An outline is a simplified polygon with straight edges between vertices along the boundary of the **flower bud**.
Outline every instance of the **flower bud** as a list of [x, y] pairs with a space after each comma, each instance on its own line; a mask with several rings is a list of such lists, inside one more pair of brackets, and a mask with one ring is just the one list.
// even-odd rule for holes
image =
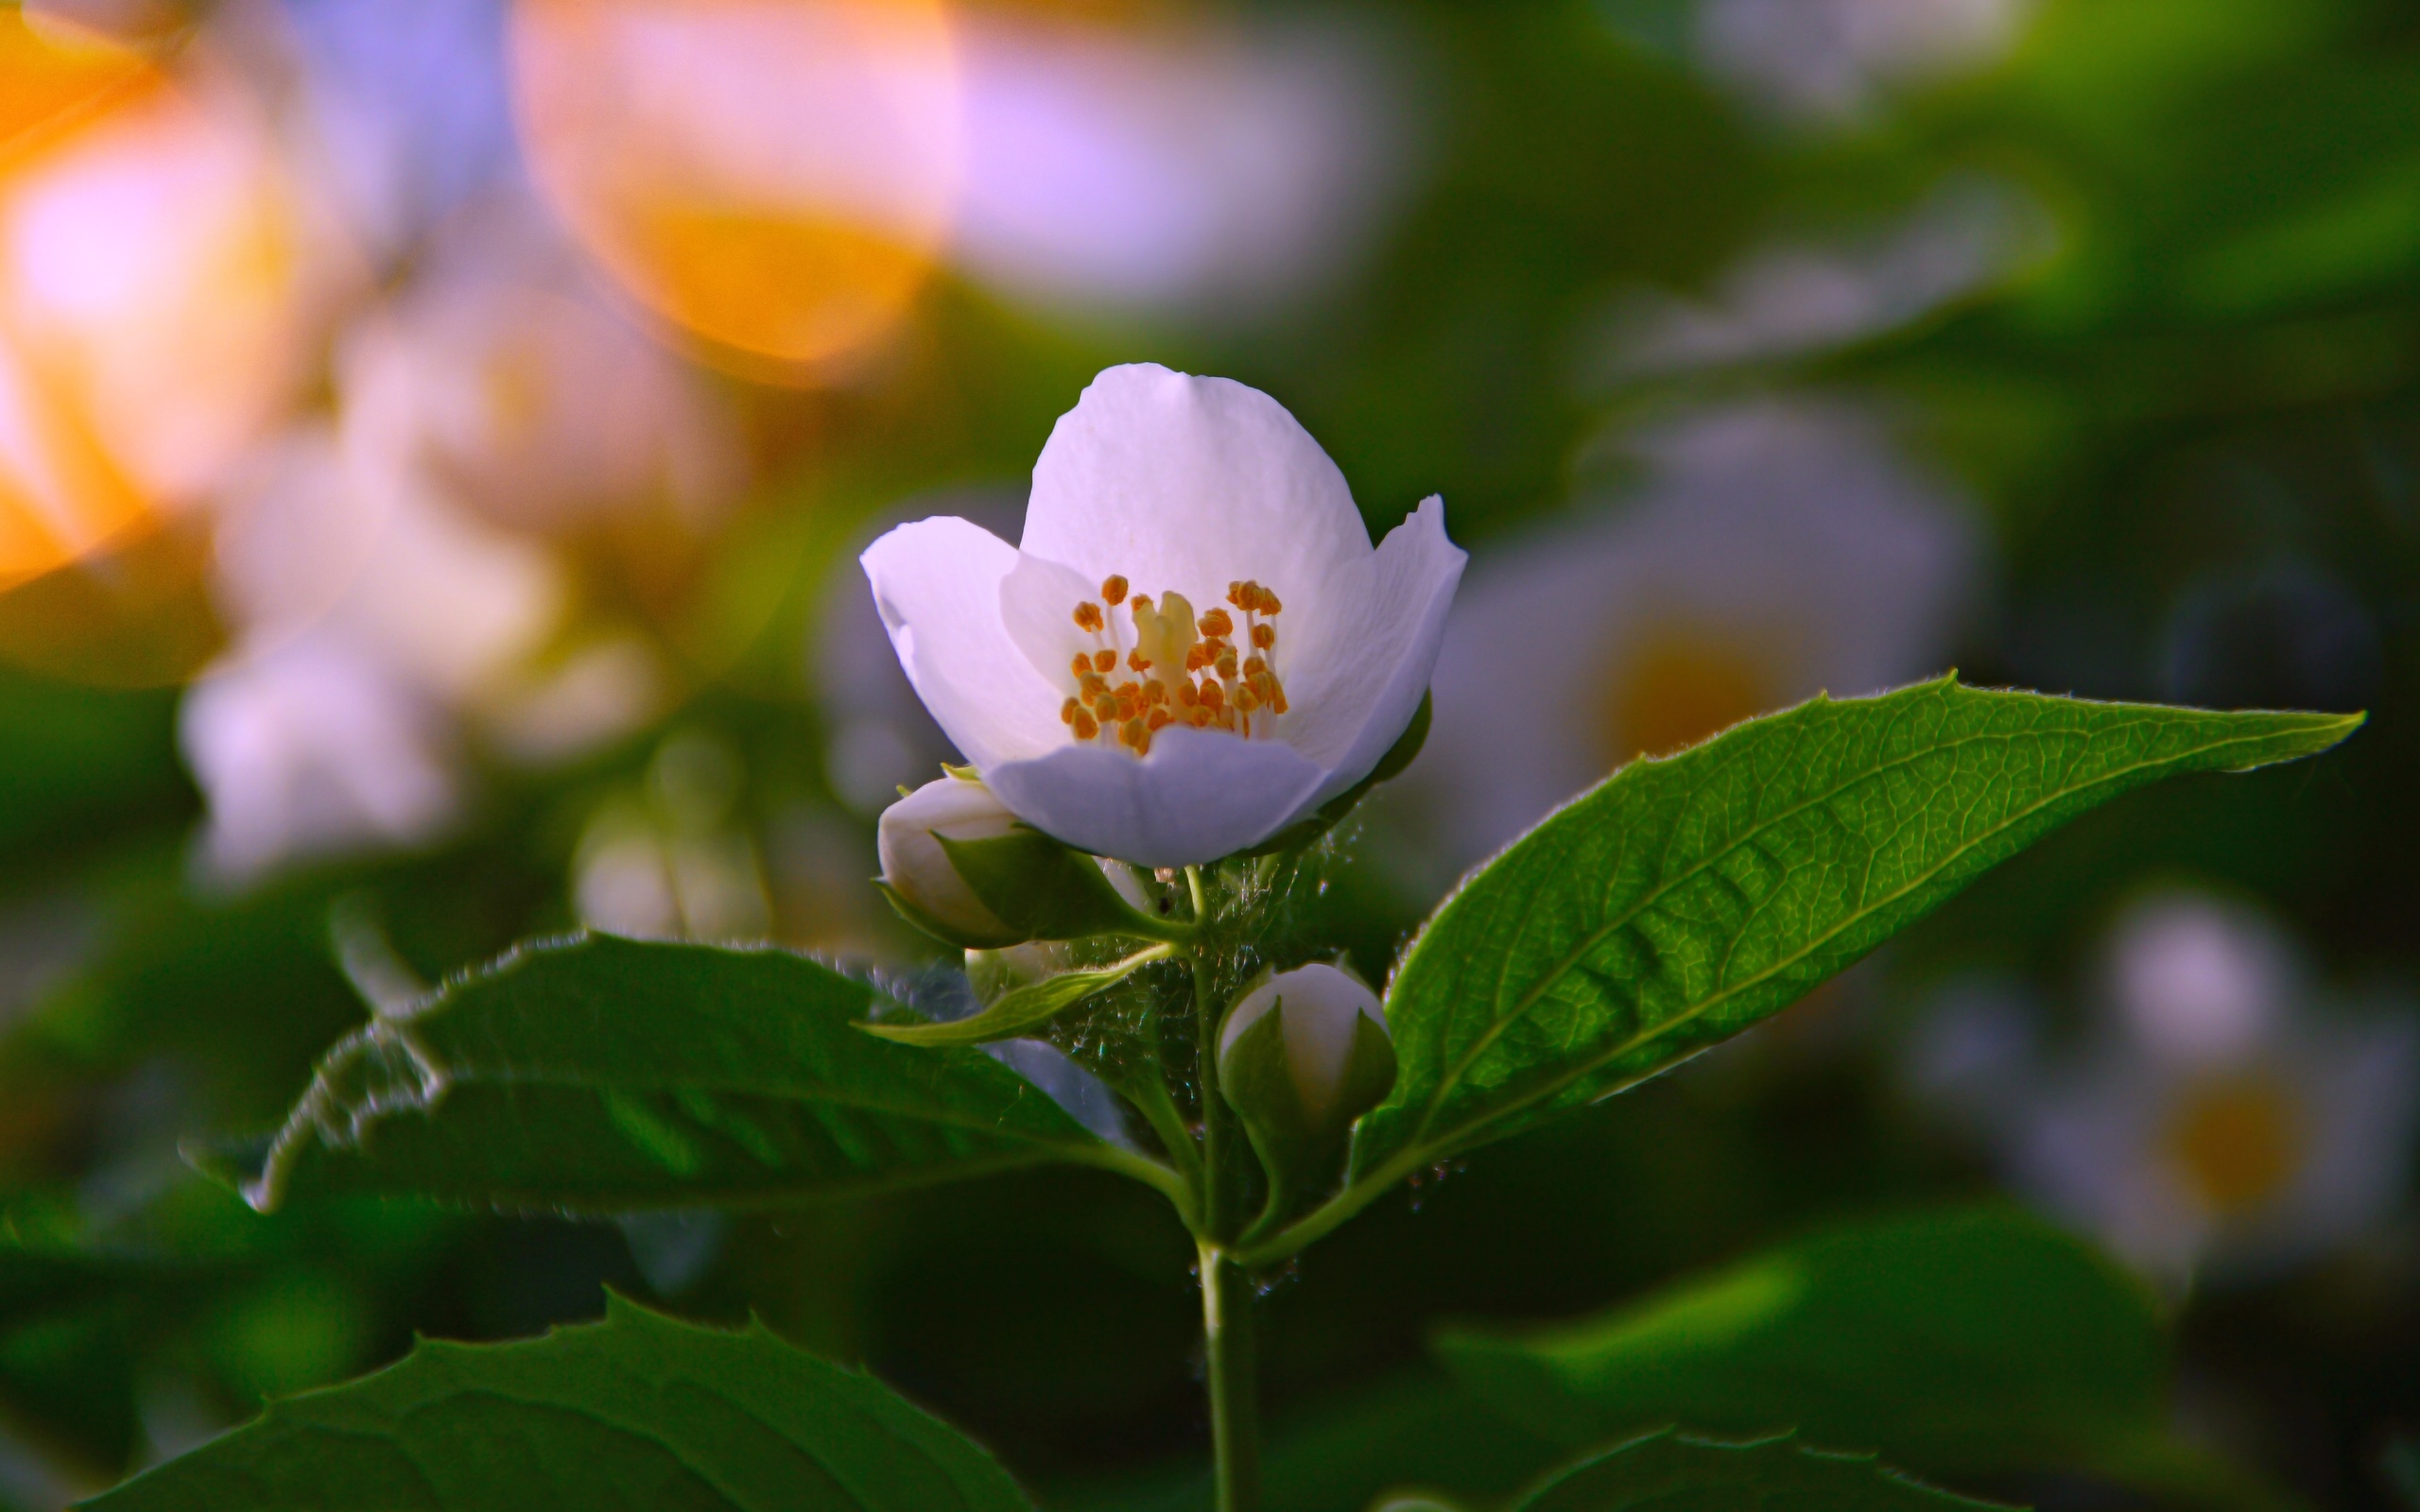
[[1354, 1120], [1384, 1099], [1395, 1078], [1396, 1063], [1381, 1006], [1370, 988], [1336, 965], [1317, 964], [1270, 976], [1257, 985], [1231, 1010], [1219, 1035], [1218, 1057], [1221, 1092], [1236, 1111], [1271, 1183], [1270, 1213], [1280, 1213], [1298, 1196], [1332, 1179], [1340, 1166], [1344, 1137]]
[[877, 844], [882, 882], [919, 923], [954, 942], [979, 949], [1012, 945], [1025, 937], [988, 908], [954, 866], [940, 841], [992, 840], [1007, 834], [1018, 824], [1014, 816], [980, 782], [949, 775], [925, 784], [886, 808], [878, 820]]

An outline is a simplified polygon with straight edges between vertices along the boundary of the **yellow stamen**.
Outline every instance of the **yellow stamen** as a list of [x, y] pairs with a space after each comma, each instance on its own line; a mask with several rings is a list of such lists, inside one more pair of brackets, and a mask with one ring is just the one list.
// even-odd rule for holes
[[[1199, 614], [1182, 593], [1138, 593], [1125, 575], [1114, 574], [1101, 580], [1098, 602], [1084, 601], [1074, 610], [1074, 624], [1090, 636], [1107, 636], [1107, 645], [1075, 655], [1070, 663], [1077, 692], [1062, 705], [1061, 718], [1080, 741], [1105, 737], [1139, 755], [1149, 751], [1153, 732], [1171, 725], [1221, 730], [1247, 738], [1270, 734], [1267, 719], [1288, 712], [1288, 698], [1272, 663], [1277, 635], [1259, 616], [1273, 616], [1281, 608], [1276, 594], [1255, 580], [1238, 579], [1227, 583], [1227, 601], [1246, 621], [1219, 606]], [[1103, 607], [1124, 610], [1132, 633], [1125, 634]], [[1129, 677], [1113, 684], [1121, 663]], [[1253, 715], [1266, 712], [1257, 730]]]

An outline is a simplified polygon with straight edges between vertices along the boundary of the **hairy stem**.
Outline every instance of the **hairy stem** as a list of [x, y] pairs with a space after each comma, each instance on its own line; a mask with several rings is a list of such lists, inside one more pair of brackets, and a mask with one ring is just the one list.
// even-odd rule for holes
[[[1235, 1198], [1241, 1186], [1235, 1164], [1245, 1150], [1235, 1117], [1219, 1087], [1217, 1039], [1221, 1008], [1215, 970], [1198, 944], [1192, 950], [1199, 1087], [1202, 1121], [1200, 1224], [1197, 1240], [1214, 1457], [1217, 1512], [1259, 1512], [1260, 1499], [1255, 1361], [1251, 1330], [1252, 1284], [1227, 1249], [1241, 1220]], [[1197, 930], [1209, 924], [1207, 898], [1199, 868], [1186, 868]]]

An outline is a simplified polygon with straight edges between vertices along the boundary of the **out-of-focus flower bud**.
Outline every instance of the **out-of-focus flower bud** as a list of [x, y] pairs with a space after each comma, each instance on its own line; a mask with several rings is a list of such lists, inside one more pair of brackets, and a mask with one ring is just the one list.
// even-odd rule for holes
[[1315, 964], [1267, 977], [1230, 1011], [1219, 1039], [1220, 1090], [1237, 1111], [1277, 1193], [1273, 1210], [1331, 1176], [1351, 1122], [1384, 1099], [1396, 1076], [1396, 1061], [1379, 1001], [1366, 984], [1336, 965]]
[[1027, 936], [1004, 922], [978, 896], [950, 859], [942, 841], [982, 841], [1007, 836], [1019, 823], [981, 782], [950, 775], [925, 784], [887, 808], [878, 820], [877, 846], [883, 885], [910, 920], [945, 940], [974, 949], [993, 949], [1020, 943]]

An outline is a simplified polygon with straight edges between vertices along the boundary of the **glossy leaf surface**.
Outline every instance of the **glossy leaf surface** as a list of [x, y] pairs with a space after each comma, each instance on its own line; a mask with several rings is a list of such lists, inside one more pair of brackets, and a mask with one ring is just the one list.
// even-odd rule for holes
[[1967, 689], [1947, 679], [1869, 699], [1813, 702], [1743, 725], [1678, 756], [1632, 764], [1550, 817], [1464, 883], [1409, 948], [1386, 997], [1402, 1072], [1392, 1096], [1362, 1122], [1354, 1154], [1357, 1185], [1376, 1186], [1558, 1109], [1618, 1092], [1771, 1016], [1943, 903], [1979, 875], [2078, 814], [2152, 782], [2184, 773], [2245, 769], [2325, 750], [2360, 724], [2360, 715], [2211, 712]]

